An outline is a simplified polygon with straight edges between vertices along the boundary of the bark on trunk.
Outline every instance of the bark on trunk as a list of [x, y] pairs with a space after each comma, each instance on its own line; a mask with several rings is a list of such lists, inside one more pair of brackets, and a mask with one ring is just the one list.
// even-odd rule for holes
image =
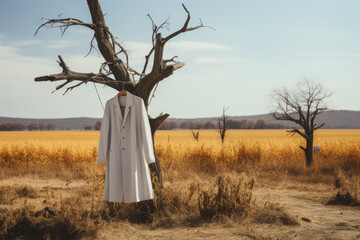
[[150, 164], [149, 167], [152, 177], [152, 178], [156, 177], [157, 178], [152, 180], [154, 180], [153, 183], [157, 182], [161, 184], [162, 182], [162, 174], [161, 165], [159, 160], [156, 154], [155, 149], [155, 142], [154, 140], [155, 130], [152, 134], [153, 146], [155, 158], [155, 163]]
[[311, 136], [311, 138], [307, 140], [306, 151], [305, 149], [306, 162], [306, 166], [309, 167], [312, 165], [313, 161], [313, 139]]
[[153, 178], [153, 183], [159, 183], [161, 186], [163, 178], [162, 177], [162, 173], [161, 164], [156, 154], [155, 149], [155, 134], [157, 129], [161, 124], [164, 120], [165, 121], [169, 114], [160, 114], [158, 117], [154, 118], [149, 117], [149, 122], [150, 124], [152, 137], [154, 150], [155, 158], [155, 163], [149, 165], [150, 170], [153, 177], [156, 177], [156, 179]]

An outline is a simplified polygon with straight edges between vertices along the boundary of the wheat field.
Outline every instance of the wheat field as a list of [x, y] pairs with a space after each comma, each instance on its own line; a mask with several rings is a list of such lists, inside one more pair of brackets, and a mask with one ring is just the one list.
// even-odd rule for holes
[[[318, 201], [326, 202], [333, 194], [334, 180], [341, 181], [341, 188], [353, 194], [354, 199], [358, 199], [360, 187], [360, 130], [320, 130], [315, 133], [314, 146], [320, 146], [322, 150], [314, 155], [314, 164], [309, 170], [305, 166], [305, 156], [299, 146], [306, 143], [298, 136], [291, 136], [284, 130], [228, 130], [223, 144], [216, 130], [200, 130], [198, 141], [194, 139], [190, 130], [162, 130], [155, 133], [155, 152], [161, 163], [163, 176], [163, 186], [154, 185], [154, 202], [139, 204], [110, 203], [103, 201], [105, 166], [96, 162], [99, 136], [99, 131], [48, 131], [0, 132], [0, 230], [0, 239], [26, 238], [47, 239], [97, 239], [141, 239], [145, 237], [149, 239], [199, 239], [205, 236], [209, 239], [267, 239], [278, 238], [279, 234], [285, 239], [292, 238], [294, 230], [307, 239], [317, 236], [321, 238], [332, 237], [334, 233], [329, 231], [335, 223], [337, 211], [326, 208]], [[302, 225], [300, 217], [305, 206], [313, 211], [304, 218], [316, 219], [319, 212], [322, 220], [327, 213], [329, 221], [311, 225]], [[352, 210], [344, 210], [343, 220], [350, 224], [354, 218]], [[354, 231], [347, 231], [349, 237], [356, 236], [358, 230], [354, 227]], [[269, 202], [269, 196], [277, 200]], [[312, 204], [303, 199], [312, 199]], [[284, 208], [285, 203], [290, 211]]]
[[[172, 166], [183, 167], [215, 174], [223, 168], [237, 169], [246, 166], [251, 166], [259, 170], [268, 170], [300, 172], [305, 170], [305, 163], [303, 151], [298, 146], [306, 144], [300, 136], [291, 136], [284, 130], [228, 130], [223, 144], [221, 143], [219, 134], [214, 130], [199, 130], [199, 141], [195, 141], [190, 130], [164, 130], [155, 132], [155, 150], [165, 170]], [[51, 163], [57, 163], [70, 164], [96, 161], [99, 133], [98, 131], [53, 131], [29, 132], [0, 132], [0, 161], [4, 164], [28, 164], [45, 165]], [[315, 133], [314, 146], [321, 146], [321, 151], [314, 154], [314, 164], [313, 168], [316, 172], [332, 174], [340, 169], [349, 172], [360, 170], [360, 130], [320, 130]]]

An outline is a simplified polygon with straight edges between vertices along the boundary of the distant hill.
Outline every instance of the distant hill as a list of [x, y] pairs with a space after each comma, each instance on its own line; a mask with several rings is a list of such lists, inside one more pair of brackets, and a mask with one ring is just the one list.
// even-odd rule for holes
[[[319, 115], [318, 122], [325, 122], [324, 129], [360, 129], [360, 111], [336, 110], [332, 110], [330, 111], [324, 112]], [[226, 116], [229, 118], [236, 120], [246, 119], [247, 120], [255, 123], [257, 119], [265, 119], [269, 123], [279, 123], [288, 125], [293, 127], [293, 123], [286, 121], [281, 121], [275, 120], [271, 114], [262, 114], [260, 115], [238, 116]], [[207, 118], [187, 118], [189, 119], [181, 118], [170, 118], [167, 120], [172, 120], [178, 123], [185, 121], [205, 121], [203, 122], [212, 121], [216, 121], [217, 117], [211, 117]]]
[[[35, 124], [47, 124], [49, 123], [54, 125], [57, 129], [66, 130], [82, 130], [86, 126], [93, 126], [102, 118], [89, 118], [85, 117], [75, 118], [44, 119], [26, 118], [22, 118], [0, 117], [0, 124], [11, 122], [19, 123], [24, 125]], [[333, 110], [319, 114], [319, 121], [327, 123], [323, 128], [334, 129], [360, 129], [360, 111], [337, 110]], [[260, 114], [262, 115], [239, 116], [226, 116], [231, 119], [238, 120], [245, 119], [252, 122], [256, 122], [256, 120], [261, 118], [265, 119], [268, 123], [280, 123], [290, 125], [292, 124], [290, 122], [282, 121], [278, 121], [273, 118], [270, 114]], [[175, 121], [179, 124], [184, 121], [201, 121], [205, 122], [210, 121], [216, 121], [217, 117], [209, 117], [207, 118], [167, 118], [171, 121]]]
[[97, 121], [102, 120], [99, 118], [89, 118], [85, 117], [75, 118], [67, 118], [51, 119], [47, 119], [25, 118], [18, 118], [4, 117], [0, 117], [0, 124], [3, 124], [9, 122], [16, 122], [28, 126], [26, 125], [33, 124], [48, 124], [48, 123], [52, 124], [57, 128], [55, 129], [66, 130], [79, 130], [79, 129], [83, 130], [85, 126], [93, 126], [95, 125]]

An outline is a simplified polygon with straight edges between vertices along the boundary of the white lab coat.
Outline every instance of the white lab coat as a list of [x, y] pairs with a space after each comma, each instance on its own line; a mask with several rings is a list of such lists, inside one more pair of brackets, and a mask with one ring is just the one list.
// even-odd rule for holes
[[111, 202], [122, 202], [123, 198], [125, 203], [133, 202], [137, 202], [154, 198], [152, 184], [148, 164], [155, 162], [151, 130], [145, 106], [142, 98], [127, 92], [126, 99], [126, 107], [123, 117], [117, 95], [107, 101], [106, 104], [101, 126], [97, 162], [104, 163], [107, 158], [105, 181], [104, 196], [104, 200]]

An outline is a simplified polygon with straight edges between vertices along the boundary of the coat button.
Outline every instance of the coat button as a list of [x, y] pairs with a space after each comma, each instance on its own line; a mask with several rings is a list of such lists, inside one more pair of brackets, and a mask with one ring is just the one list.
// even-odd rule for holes
[[121, 127], [124, 129], [125, 127], [126, 126]]
[[125, 148], [121, 148], [124, 150], [125, 150]]
[[123, 140], [125, 137], [122, 137]]

